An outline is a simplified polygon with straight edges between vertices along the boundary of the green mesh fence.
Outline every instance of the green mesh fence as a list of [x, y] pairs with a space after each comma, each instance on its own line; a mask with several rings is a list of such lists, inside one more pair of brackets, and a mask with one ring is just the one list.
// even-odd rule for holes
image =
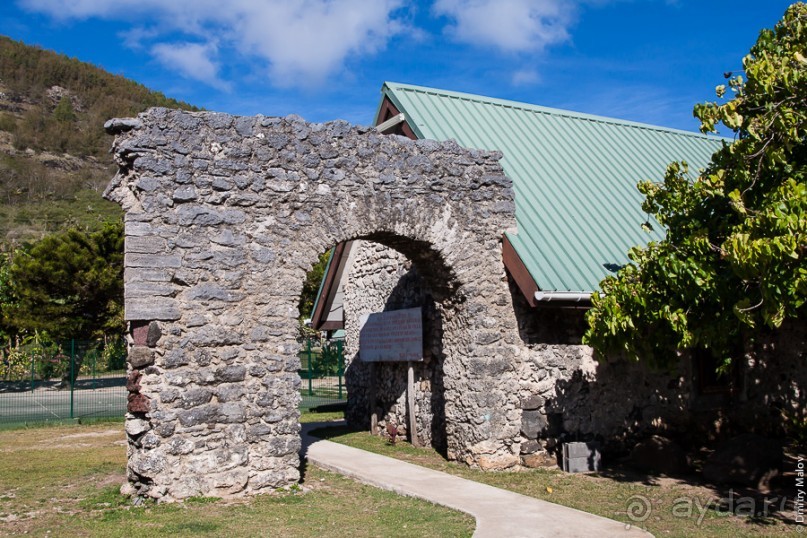
[[309, 409], [347, 402], [347, 393], [344, 383], [344, 341], [336, 340], [322, 342], [314, 339], [309, 339], [303, 344], [303, 349], [300, 353], [301, 365], [300, 371], [302, 401], [300, 405], [301, 409]]
[[[127, 403], [126, 376], [126, 344], [124, 339], [106, 342], [70, 340], [62, 342], [33, 341], [9, 343], [0, 350], [0, 428], [29, 424], [103, 418], [121, 418], [125, 415]], [[313, 340], [305, 343], [301, 354], [301, 408], [308, 409], [343, 403], [348, 399], [344, 384], [344, 365], [343, 340], [325, 342]]]
[[0, 427], [4, 426], [83, 419], [123, 417], [126, 409], [127, 394], [126, 387], [126, 345], [123, 339], [111, 341], [86, 341], [72, 340], [60, 342], [37, 340], [9, 343], [0, 352]]

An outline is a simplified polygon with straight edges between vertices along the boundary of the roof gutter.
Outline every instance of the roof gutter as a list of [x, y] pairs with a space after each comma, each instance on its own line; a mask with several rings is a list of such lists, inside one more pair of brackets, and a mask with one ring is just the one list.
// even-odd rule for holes
[[540, 290], [535, 292], [534, 297], [537, 302], [561, 302], [565, 303], [574, 302], [590, 302], [591, 298], [591, 292], [577, 292], [555, 291], [542, 291]]
[[374, 127], [376, 130], [382, 134], [390, 130], [406, 120], [404, 113], [400, 113], [394, 116], [380, 124]]

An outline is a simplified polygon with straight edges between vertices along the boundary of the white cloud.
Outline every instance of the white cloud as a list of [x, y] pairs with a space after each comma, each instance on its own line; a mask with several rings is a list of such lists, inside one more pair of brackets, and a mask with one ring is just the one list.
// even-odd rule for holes
[[512, 84], [516, 86], [526, 86], [538, 84], [541, 80], [539, 73], [534, 69], [526, 68], [524, 69], [520, 69], [513, 73], [512, 80]]
[[504, 51], [513, 52], [539, 51], [549, 45], [564, 42], [569, 38], [568, 28], [574, 21], [576, 13], [576, 2], [569, 0], [436, 0], [432, 11], [439, 16], [446, 16], [454, 22], [447, 29], [448, 34], [457, 41], [480, 45], [494, 46]]
[[200, 81], [220, 90], [229, 91], [230, 85], [219, 78], [219, 64], [210, 58], [216, 54], [216, 47], [211, 44], [187, 43], [158, 43], [151, 48], [152, 55], [161, 63], [170, 69], [175, 69], [185, 77]]
[[347, 58], [375, 53], [384, 48], [389, 38], [401, 29], [400, 25], [390, 17], [391, 11], [399, 5], [398, 0], [367, 1], [363, 0], [344, 0], [340, 2], [331, 2], [320, 0], [293, 2], [281, 0], [271, 8], [248, 14], [239, 21], [236, 43], [242, 52], [264, 56], [270, 63], [274, 83], [280, 85], [295, 85], [295, 81], [319, 82], [326, 76], [339, 69]]
[[232, 0], [225, 2], [216, 0], [20, 0], [23, 7], [63, 20], [98, 17], [127, 21], [136, 21], [139, 26], [131, 38], [123, 37], [124, 42], [140, 43], [145, 35], [140, 29], [144, 24], [157, 33], [160, 41], [183, 41], [178, 50], [171, 50], [170, 46], [160, 42], [149, 49], [160, 62], [177, 67], [187, 76], [199, 68], [206, 78], [194, 77], [215, 86], [221, 84], [216, 63], [211, 59], [217, 48], [235, 50], [249, 60], [259, 59], [265, 63], [274, 86], [307, 86], [319, 84], [328, 76], [341, 71], [350, 59], [375, 53], [383, 49], [391, 37], [402, 30], [402, 25], [393, 14], [402, 4], [403, 0], [263, 0]]

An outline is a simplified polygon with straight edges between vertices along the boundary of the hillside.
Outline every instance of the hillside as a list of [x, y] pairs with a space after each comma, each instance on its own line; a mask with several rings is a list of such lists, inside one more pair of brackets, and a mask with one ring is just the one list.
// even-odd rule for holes
[[115, 170], [108, 153], [111, 140], [103, 131], [103, 122], [112, 117], [132, 116], [152, 106], [198, 110], [193, 106], [166, 97], [124, 77], [113, 75], [88, 63], [0, 36], [0, 243], [23, 242], [72, 225], [87, 229], [96, 229], [103, 221], [121, 216], [118, 206], [102, 199], [101, 194]]

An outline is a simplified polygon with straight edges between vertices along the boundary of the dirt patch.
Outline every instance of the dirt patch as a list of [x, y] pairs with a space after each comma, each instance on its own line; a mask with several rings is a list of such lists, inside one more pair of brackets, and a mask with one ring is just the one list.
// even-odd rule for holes
[[121, 428], [111, 429], [94, 432], [87, 432], [71, 434], [63, 435], [59, 436], [58, 439], [66, 439], [89, 438], [96, 438], [100, 437], [113, 435], [120, 436], [122, 435]]

